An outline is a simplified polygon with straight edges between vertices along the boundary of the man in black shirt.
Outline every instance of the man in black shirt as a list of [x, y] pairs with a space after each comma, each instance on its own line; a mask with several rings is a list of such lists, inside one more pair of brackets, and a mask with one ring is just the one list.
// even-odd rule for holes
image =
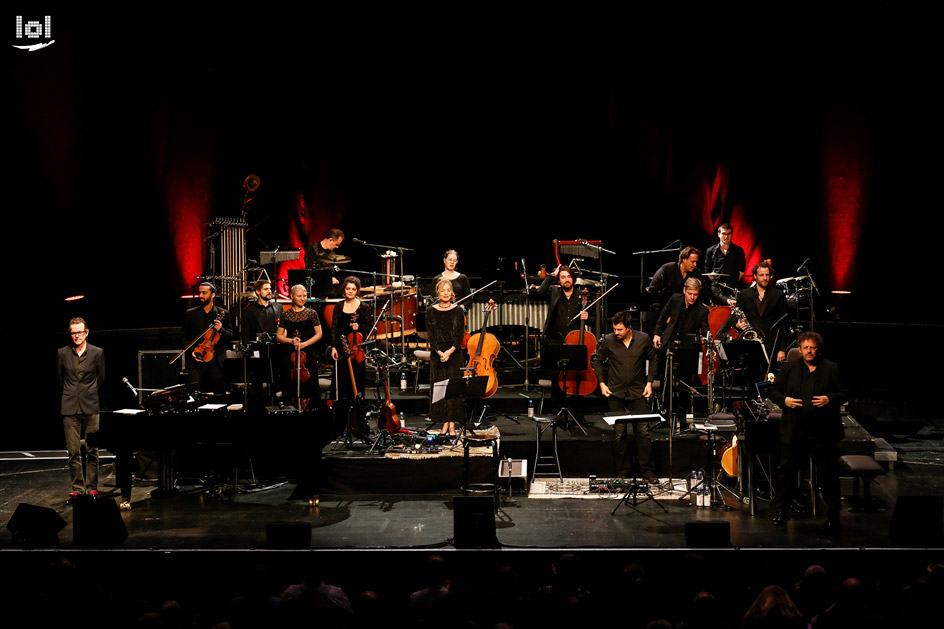
[[334, 264], [332, 260], [337, 254], [333, 253], [341, 245], [345, 237], [343, 231], [338, 228], [332, 228], [327, 233], [325, 237], [320, 241], [308, 247], [305, 253], [305, 265], [307, 269], [331, 267]]
[[[581, 321], [585, 321], [587, 326], [591, 325], [588, 312], [583, 312], [575, 319], [576, 315], [584, 308], [574, 286], [575, 281], [573, 273], [569, 267], [560, 266], [545, 278], [537, 290], [538, 294], [545, 295], [551, 294], [548, 306], [548, 312], [543, 331], [547, 342], [563, 342], [568, 332], [579, 327]], [[551, 286], [555, 278], [559, 281], [559, 286]]]
[[202, 282], [198, 288], [199, 305], [186, 311], [182, 328], [183, 343], [189, 343], [212, 327], [221, 336], [213, 348], [214, 356], [208, 361], [197, 360], [194, 355], [194, 348], [198, 346], [199, 342], [185, 352], [189, 383], [194, 383], [201, 392], [223, 392], [225, 385], [222, 367], [226, 349], [233, 338], [231, 319], [225, 311], [214, 304], [216, 289], [214, 285], [208, 282]]
[[690, 277], [701, 278], [701, 271], [697, 268], [701, 255], [701, 251], [695, 247], [689, 246], [681, 250], [678, 261], [665, 264], [656, 271], [647, 290], [653, 297], [653, 302], [663, 306], [671, 296], [682, 292], [685, 281]]
[[719, 284], [723, 283], [733, 287], [737, 286], [746, 269], [746, 257], [744, 249], [732, 242], [733, 229], [730, 224], [724, 223], [718, 229], [719, 243], [707, 248], [705, 268], [708, 272], [723, 274], [720, 280], [712, 283], [712, 297], [715, 303], [733, 305], [734, 298], [723, 293]]
[[[592, 360], [595, 374], [600, 384], [601, 393], [606, 397], [611, 412], [626, 411], [631, 414], [644, 414], [649, 412], [648, 400], [652, 394], [652, 382], [658, 370], [658, 358], [650, 337], [643, 332], [631, 330], [631, 314], [627, 311], [620, 311], [613, 316], [613, 333], [605, 335], [600, 341]], [[629, 436], [632, 432], [641, 470], [641, 477], [651, 483], [658, 483], [652, 460], [652, 450], [648, 423], [616, 423], [614, 427], [617, 471], [622, 478], [631, 471], [629, 455]]]
[[812, 456], [827, 508], [827, 521], [821, 532], [830, 535], [839, 535], [840, 491], [837, 463], [837, 443], [845, 436], [839, 409], [848, 400], [848, 393], [842, 384], [838, 364], [818, 356], [823, 339], [817, 332], [804, 332], [798, 337], [802, 359], [788, 362], [776, 377], [770, 399], [784, 409], [780, 426], [781, 460], [774, 479], [779, 513], [773, 520], [774, 526], [784, 525], [788, 517], [791, 503], [797, 492], [797, 477], [800, 467]]
[[247, 343], [256, 341], [260, 334], [269, 334], [274, 339], [281, 308], [277, 309], [275, 305], [271, 303], [272, 297], [271, 282], [265, 278], [256, 281], [253, 287], [256, 296], [256, 300], [245, 307], [242, 312], [242, 323], [241, 338], [243, 342]]

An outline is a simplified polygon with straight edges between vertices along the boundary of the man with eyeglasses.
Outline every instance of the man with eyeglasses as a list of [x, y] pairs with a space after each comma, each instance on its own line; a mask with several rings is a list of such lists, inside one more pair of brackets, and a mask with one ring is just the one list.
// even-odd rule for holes
[[[84, 318], [76, 317], [69, 321], [71, 345], [59, 349], [57, 357], [57, 378], [62, 391], [61, 408], [72, 486], [67, 502], [71, 503], [79, 497], [87, 496], [93, 498], [98, 497], [98, 451], [93, 438], [99, 427], [99, 390], [104, 382], [105, 366], [103, 349], [87, 343], [88, 331]], [[83, 461], [82, 444], [84, 439], [86, 456]]]

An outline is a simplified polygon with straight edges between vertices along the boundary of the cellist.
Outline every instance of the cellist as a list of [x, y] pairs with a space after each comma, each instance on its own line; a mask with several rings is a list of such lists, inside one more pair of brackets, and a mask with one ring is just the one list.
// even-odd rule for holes
[[[589, 329], [593, 328], [594, 318], [590, 316], [588, 311], [581, 312], [583, 308], [582, 301], [575, 288], [575, 273], [570, 267], [559, 265], [556, 269], [546, 276], [537, 290], [540, 295], [550, 295], [547, 317], [543, 328], [544, 342], [548, 344], [564, 344], [567, 333], [580, 327], [581, 321]], [[552, 400], [557, 408], [561, 405], [564, 395], [563, 390], [556, 385], [552, 389]]]
[[183, 343], [186, 344], [205, 332], [212, 329], [220, 335], [216, 343], [212, 359], [202, 362], [195, 359], [192, 349], [186, 352], [186, 362], [189, 382], [196, 385], [198, 390], [202, 392], [221, 393], [225, 391], [225, 385], [222, 365], [226, 349], [233, 338], [232, 324], [227, 312], [215, 305], [216, 288], [211, 282], [203, 282], [198, 287], [198, 305], [186, 311], [182, 328]]

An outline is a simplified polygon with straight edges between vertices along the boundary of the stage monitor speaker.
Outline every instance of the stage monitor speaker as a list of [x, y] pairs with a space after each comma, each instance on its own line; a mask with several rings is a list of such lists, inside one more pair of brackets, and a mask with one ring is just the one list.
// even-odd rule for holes
[[890, 539], [893, 544], [911, 547], [938, 547], [944, 544], [944, 496], [898, 496], [890, 525]]
[[454, 547], [459, 548], [498, 548], [499, 544], [496, 535], [494, 498], [490, 496], [456, 496], [453, 500], [454, 530]]
[[101, 548], [115, 546], [125, 541], [129, 535], [117, 504], [114, 498], [105, 498], [91, 499], [78, 499], [73, 502], [73, 541], [76, 546], [88, 548]]
[[724, 548], [731, 547], [730, 534], [730, 522], [686, 522], [685, 527], [686, 546], [690, 548]]
[[54, 509], [20, 502], [7, 524], [6, 528], [11, 532], [13, 544], [17, 546], [36, 548], [48, 548], [57, 546], [59, 542], [58, 533], [66, 526], [66, 522]]
[[270, 549], [310, 549], [312, 540], [312, 528], [309, 522], [271, 522], [266, 524], [266, 547]]

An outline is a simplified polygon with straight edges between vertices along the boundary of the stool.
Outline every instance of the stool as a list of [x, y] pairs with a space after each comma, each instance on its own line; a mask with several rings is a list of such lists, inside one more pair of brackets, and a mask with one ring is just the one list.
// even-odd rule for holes
[[[553, 416], [534, 416], [536, 431], [536, 444], [535, 457], [530, 482], [533, 483], [535, 476], [557, 476], [560, 481], [563, 481], [560, 463], [558, 453], [558, 442], [557, 431], [559, 423], [559, 417], [555, 415]], [[541, 456], [541, 437], [549, 427], [552, 431], [553, 455], [549, 455]], [[538, 467], [548, 467], [553, 468], [553, 472], [538, 472]]]
[[884, 470], [871, 456], [861, 455], [844, 455], [839, 458], [840, 469], [853, 478], [853, 495], [852, 500], [855, 504], [860, 502], [859, 489], [859, 482], [860, 478], [864, 480], [863, 487], [863, 498], [861, 502], [863, 511], [874, 511], [870, 490], [870, 483], [876, 476], [884, 475]]
[[551, 389], [554, 385], [553, 381], [549, 379], [538, 379], [538, 385], [541, 389], [541, 399], [539, 407], [537, 411], [537, 415], [543, 415], [543, 409], [544, 403], [546, 396], [546, 392]]
[[[429, 350], [420, 350], [418, 349], [413, 352], [414, 356], [419, 360], [415, 376], [414, 387], [414, 393], [419, 392], [420, 388], [419, 381], [420, 374], [424, 361], [427, 365], [427, 370], [430, 361], [431, 351]], [[433, 387], [431, 382], [428, 388]]]
[[[497, 511], [499, 503], [499, 494], [500, 486], [498, 476], [499, 457], [498, 452], [498, 439], [492, 436], [480, 437], [467, 436], [463, 439], [464, 455], [464, 484], [461, 488], [463, 495], [492, 495], [494, 499], [495, 510]], [[492, 474], [490, 483], [471, 483], [470, 456], [470, 448], [492, 446]]]

